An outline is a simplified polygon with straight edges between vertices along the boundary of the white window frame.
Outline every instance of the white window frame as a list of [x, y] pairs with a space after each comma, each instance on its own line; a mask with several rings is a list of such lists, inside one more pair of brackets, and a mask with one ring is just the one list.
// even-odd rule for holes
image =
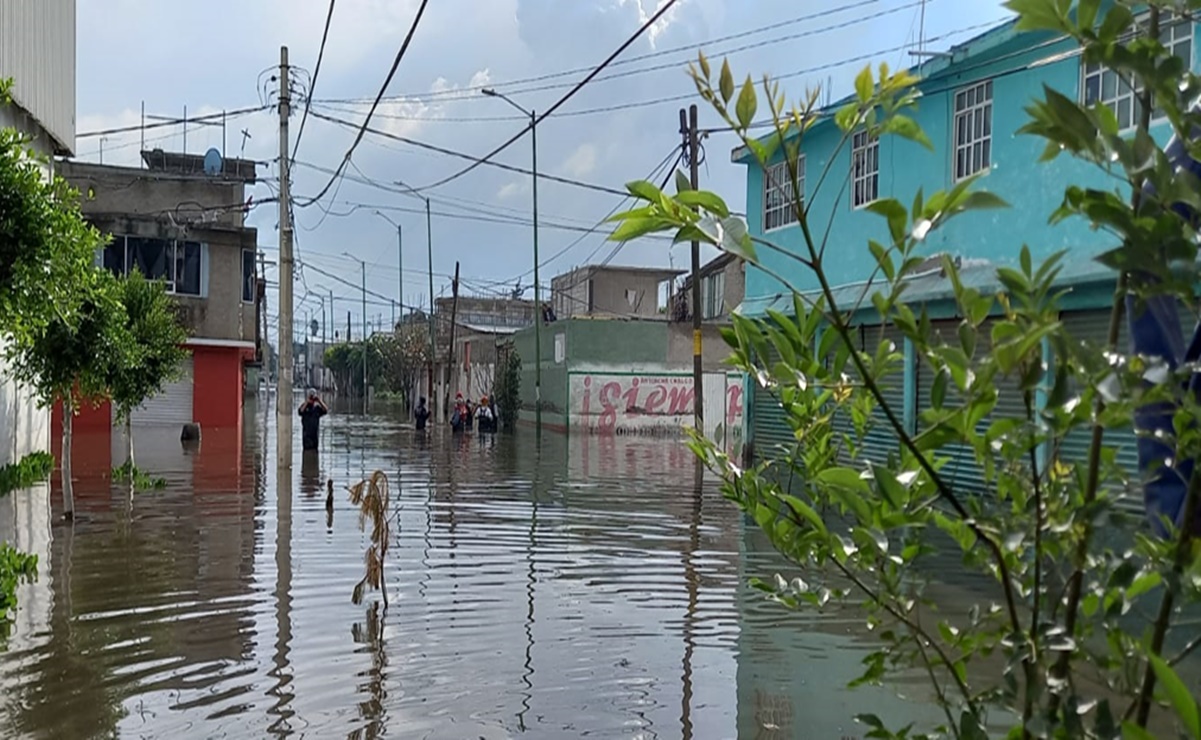
[[952, 169], [954, 182], [958, 182], [991, 169], [994, 87], [992, 79], [985, 79], [955, 90], [952, 103], [953, 116], [951, 132], [952, 142]]
[[[1128, 132], [1136, 128], [1139, 115], [1139, 98], [1142, 90], [1132, 88], [1114, 72], [1097, 63], [1088, 63], [1082, 59], [1080, 66], [1080, 88], [1079, 97], [1081, 104], [1088, 106], [1098, 103], [1108, 106], [1117, 118], [1121, 132]], [[1160, 40], [1171, 53], [1176, 54], [1177, 48], [1188, 44], [1187, 56], [1178, 54], [1185, 62], [1188, 69], [1193, 69], [1196, 51], [1194, 40], [1195, 31], [1193, 22], [1184, 18], [1171, 18], [1161, 27]], [[1153, 109], [1151, 118], [1152, 124], [1166, 120], [1166, 114]], [[1134, 21], [1140, 25], [1147, 21], [1149, 15], [1143, 14]], [[1090, 100], [1090, 85], [1095, 79], [1095, 98]], [[1123, 106], [1128, 120], [1123, 124]], [[1110, 89], [1106, 93], [1107, 82]]]
[[724, 313], [724, 269], [703, 277], [701, 281], [702, 289], [702, 319], [712, 319], [719, 318]]
[[797, 160], [797, 184], [801, 193], [794, 194], [786, 160], [763, 167], [763, 182], [762, 225], [764, 234], [797, 224], [796, 205], [804, 203], [805, 177], [805, 155], [799, 154]]
[[852, 209], [859, 209], [879, 199], [879, 137], [870, 136], [868, 130], [859, 130], [852, 135], [851, 165]]

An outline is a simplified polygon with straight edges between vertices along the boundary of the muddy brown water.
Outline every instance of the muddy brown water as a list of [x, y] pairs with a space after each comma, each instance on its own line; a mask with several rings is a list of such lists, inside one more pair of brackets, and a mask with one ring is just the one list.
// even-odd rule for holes
[[[746, 586], [749, 576], [790, 575], [765, 540], [720, 494], [713, 479], [697, 480], [692, 457], [678, 440], [542, 435], [540, 445], [530, 430], [495, 438], [415, 433], [392, 414], [327, 416], [318, 457], [296, 456], [291, 474], [276, 472], [273, 406], [265, 410], [249, 405], [242, 435], [209, 433], [198, 449], [182, 449], [176, 430], [138, 430], [139, 465], [167, 479], [166, 490], [129, 495], [103, 476], [122, 441], [77, 439], [77, 522], [58, 522], [58, 493], [45, 486], [0, 500], [0, 536], [40, 555], [40, 580], [21, 589], [17, 622], [0, 661], [0, 738], [193, 738], [289, 736], [311, 738], [859, 738], [865, 733], [853, 715], [872, 711], [893, 725], [939, 720], [916, 676], [886, 688], [845, 689], [873, 644], [854, 614], [786, 612]], [[365, 543], [345, 488], [377, 468], [391, 478], [397, 525], [386, 565], [389, 609], [352, 605], [350, 591], [362, 574]], [[327, 522], [326, 480], [335, 483], [335, 512]]]

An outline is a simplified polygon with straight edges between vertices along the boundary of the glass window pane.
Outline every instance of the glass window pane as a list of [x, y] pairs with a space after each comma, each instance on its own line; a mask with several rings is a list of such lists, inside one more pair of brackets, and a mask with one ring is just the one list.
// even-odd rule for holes
[[125, 237], [121, 236], [114, 236], [108, 245], [104, 248], [102, 257], [103, 267], [118, 277], [124, 276], [126, 267], [125, 248]]
[[127, 271], [139, 270], [147, 279], [171, 281], [173, 268], [171, 261], [171, 243], [165, 240], [152, 239], [137, 237], [128, 237], [127, 242]]
[[991, 140], [987, 139], [982, 142], [982, 168], [988, 168], [991, 164]]
[[1132, 110], [1130, 97], [1123, 97], [1118, 101], [1117, 116], [1120, 128], [1124, 129], [1132, 126]]
[[193, 242], [177, 242], [177, 249], [176, 292], [180, 294], [198, 296], [200, 295], [200, 265], [201, 247], [199, 243]]
[[255, 298], [255, 290], [257, 281], [256, 277], [255, 262], [255, 253], [251, 250], [243, 250], [242, 257], [242, 298], [243, 302], [253, 302]]
[[1112, 100], [1116, 97], [1117, 81], [1117, 76], [1112, 72], [1107, 70], [1101, 74], [1101, 99], [1107, 101]]

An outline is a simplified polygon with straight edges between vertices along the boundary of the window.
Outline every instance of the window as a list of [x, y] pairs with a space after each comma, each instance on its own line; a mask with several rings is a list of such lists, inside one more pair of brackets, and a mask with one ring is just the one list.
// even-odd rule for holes
[[852, 136], [852, 208], [858, 208], [866, 205], [878, 199], [879, 145], [878, 137], [869, 136], [868, 131], [859, 131]]
[[[1138, 95], [1142, 92], [1131, 87], [1114, 72], [1096, 63], [1083, 63], [1083, 104], [1090, 105], [1099, 103], [1108, 107], [1115, 113], [1120, 129], [1127, 129], [1136, 125], [1139, 108]], [[1172, 54], [1184, 60], [1188, 68], [1192, 68], [1193, 56], [1193, 24], [1183, 19], [1174, 19], [1167, 22], [1161, 30], [1160, 41]], [[1158, 110], [1153, 112], [1152, 120], [1163, 120], [1164, 114]]]
[[787, 162], [780, 162], [766, 167], [764, 171], [763, 228], [765, 232], [784, 227], [797, 222], [796, 209], [797, 202], [802, 202], [805, 184], [805, 160], [802, 155], [797, 162], [797, 184], [801, 193], [794, 195], [793, 188]]
[[712, 319], [721, 317], [724, 313], [724, 271], [719, 271], [702, 278], [702, 319]]
[[201, 245], [196, 242], [181, 242], [170, 240], [136, 237], [116, 236], [104, 249], [102, 260], [104, 267], [118, 276], [126, 276], [136, 269], [149, 279], [163, 281], [169, 293], [180, 295], [200, 296]]
[[958, 91], [955, 95], [954, 139], [954, 169], [956, 182], [989, 168], [991, 164], [991, 142], [993, 83], [989, 80]]
[[255, 261], [256, 255], [254, 250], [246, 249], [242, 249], [242, 301], [246, 303], [254, 303], [256, 296], [257, 278], [255, 266]]

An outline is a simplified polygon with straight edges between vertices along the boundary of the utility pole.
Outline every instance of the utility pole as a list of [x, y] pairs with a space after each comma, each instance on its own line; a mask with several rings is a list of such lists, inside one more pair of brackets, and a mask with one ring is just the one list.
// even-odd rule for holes
[[[693, 343], [694, 407], [695, 427], [698, 433], [704, 434], [704, 425], [702, 339], [702, 323], [700, 269], [700, 248], [698, 240], [692, 240], [691, 245], [691, 272]], [[691, 189], [696, 190], [699, 186], [699, 155], [698, 112], [697, 107], [694, 103], [687, 111], [680, 109], [680, 124], [689, 163]]]
[[312, 366], [311, 357], [311, 342], [310, 340], [311, 332], [310, 328], [311, 324], [311, 309], [306, 309], [306, 320], [303, 333], [305, 338], [305, 345], [304, 386], [311, 386], [311, 370]]
[[457, 316], [457, 307], [459, 291], [459, 274], [460, 266], [458, 260], [456, 262], [454, 279], [452, 285], [452, 307], [447, 362], [444, 374], [444, 408], [449, 409], [450, 400], [449, 395], [449, 389], [452, 369], [455, 359], [454, 347]]
[[[292, 417], [293, 367], [293, 271], [294, 265], [290, 208], [290, 172], [288, 124], [290, 113], [290, 77], [287, 46], [281, 46], [280, 54], [279, 143], [280, 148], [279, 171], [279, 246], [280, 256], [279, 289], [280, 302], [278, 326], [279, 338], [277, 396], [277, 452], [279, 468], [290, 470], [292, 463], [292, 439], [293, 421]], [[291, 489], [278, 492], [282, 496], [291, 496]]]
[[361, 261], [362, 281], [362, 317], [363, 325], [362, 329], [363, 361], [363, 412], [365, 416], [368, 411], [368, 397], [369, 393], [368, 376], [368, 346], [366, 292], [366, 263]]
[[430, 344], [430, 363], [428, 371], [428, 380], [430, 396], [430, 400], [434, 407], [431, 412], [433, 418], [438, 419], [437, 397], [434, 391], [434, 357], [436, 337], [435, 329], [434, 310], [435, 302], [433, 276], [432, 247], [432, 222], [430, 200], [425, 198], [427, 222], [427, 246], [430, 305], [429, 316]]

